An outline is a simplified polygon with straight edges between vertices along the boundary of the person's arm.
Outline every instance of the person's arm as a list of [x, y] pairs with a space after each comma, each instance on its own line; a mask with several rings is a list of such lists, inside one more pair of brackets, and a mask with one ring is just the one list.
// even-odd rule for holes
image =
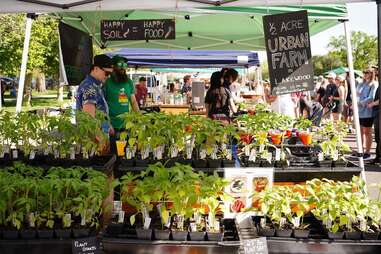
[[373, 101], [375, 97], [375, 93], [377, 89], [376, 85], [374, 84], [369, 88], [372, 89], [368, 92], [367, 90], [367, 97], [360, 101], [360, 103], [363, 107], [364, 106], [368, 105], [368, 103]]
[[131, 97], [131, 103], [133, 111], [138, 112], [139, 112], [139, 107], [136, 99], [134, 94], [132, 94]]
[[206, 103], [205, 102], [206, 116], [209, 117], [209, 112], [210, 104]]
[[232, 98], [230, 99], [229, 100], [229, 104], [230, 110], [234, 113], [238, 112], [237, 111], [236, 105], [235, 104]]
[[96, 105], [92, 103], [87, 103], [83, 105], [83, 112], [85, 112], [92, 116], [93, 117], [95, 117], [96, 111]]

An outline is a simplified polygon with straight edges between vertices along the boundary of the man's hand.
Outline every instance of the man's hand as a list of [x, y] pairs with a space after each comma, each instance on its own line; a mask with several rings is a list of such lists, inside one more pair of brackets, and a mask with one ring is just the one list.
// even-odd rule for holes
[[369, 108], [373, 108], [375, 105], [375, 103], [373, 102], [369, 102], [371, 103], [368, 103], [367, 107]]
[[110, 136], [114, 136], [115, 135], [115, 131], [113, 127], [110, 126], [109, 130], [109, 134]]

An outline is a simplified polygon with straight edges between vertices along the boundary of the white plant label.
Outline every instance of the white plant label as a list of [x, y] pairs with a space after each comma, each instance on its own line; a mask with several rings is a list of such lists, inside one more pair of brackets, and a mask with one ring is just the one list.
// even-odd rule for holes
[[262, 143], [259, 147], [259, 153], [262, 153], [264, 151], [265, 145], [263, 144]]
[[249, 157], [250, 155], [250, 146], [245, 146], [244, 149], [245, 156]]
[[196, 232], [197, 230], [196, 223], [192, 222], [191, 224], [190, 222], [190, 226], [191, 232]]
[[89, 157], [89, 155], [87, 151], [85, 150], [82, 151], [83, 157], [84, 159], [88, 159]]
[[200, 224], [201, 222], [201, 217], [199, 213], [195, 213], [194, 215], [195, 223]]
[[271, 164], [272, 158], [272, 153], [268, 153], [267, 158], [267, 159]]
[[282, 227], [284, 226], [286, 222], [286, 218], [282, 217], [280, 220], [280, 228], [284, 228]]
[[113, 210], [116, 212], [118, 212], [122, 210], [122, 201], [113, 201]]
[[29, 226], [32, 228], [36, 227], [35, 226], [35, 217], [33, 212], [28, 215]]
[[326, 226], [329, 230], [332, 226], [332, 221], [329, 219], [327, 219], [326, 222]]
[[214, 224], [214, 227], [215, 231], [219, 232], [220, 230], [220, 226], [219, 221], [216, 220]]
[[171, 224], [171, 219], [170, 215], [167, 219], [167, 221], [165, 225], [168, 229], [169, 228]]
[[324, 155], [321, 151], [318, 155], [318, 161], [323, 161], [324, 159]]
[[118, 223], [124, 223], [125, 212], [123, 211], [119, 211], [118, 216]]
[[18, 157], [18, 150], [12, 150], [12, 157], [15, 159], [19, 158]]
[[150, 225], [152, 219], [149, 217], [145, 217], [144, 220], [144, 224], [143, 228], [145, 229], [149, 229]]
[[293, 223], [294, 227], [299, 228], [300, 226], [300, 217], [293, 217]]
[[281, 158], [281, 150], [277, 148], [275, 150], [275, 161], [279, 161]]
[[232, 150], [228, 149], [227, 151], [226, 149], [226, 157], [228, 160], [232, 160]]
[[59, 158], [59, 152], [56, 148], [54, 151], [54, 158], [57, 159]]
[[137, 145], [133, 146], [132, 155], [134, 158], [137, 150], [137, 146], [135, 146]]
[[221, 148], [222, 150], [226, 150], [227, 146], [224, 142], [222, 145], [221, 143]]
[[363, 219], [361, 219], [360, 222], [360, 231], [364, 231], [362, 232], [366, 231], [366, 227], [367, 225], [365, 220]]
[[192, 150], [193, 150], [191, 145], [189, 144], [187, 144], [186, 147], [186, 151], [187, 159], [191, 159], [192, 157]]
[[0, 158], [4, 158], [5, 154], [3, 149], [0, 154]]
[[70, 158], [71, 160], [75, 160], [75, 149], [76, 148], [72, 147], [70, 149]]
[[35, 158], [36, 153], [33, 149], [30, 153], [29, 158], [30, 160], [34, 160]]
[[79, 225], [84, 226], [86, 225], [86, 217], [84, 216], [82, 217], [81, 218], [81, 224]]
[[9, 154], [10, 152], [10, 147], [7, 145], [5, 145], [3, 149], [3, 150], [5, 154]]
[[336, 149], [333, 155], [333, 161], [337, 161], [339, 156], [338, 152]]
[[249, 160], [250, 161], [251, 161], [255, 162], [257, 153], [256, 154], [256, 150], [257, 149], [253, 148], [250, 153]]
[[265, 228], [266, 226], [266, 218], [261, 218], [260, 221], [260, 226], [261, 228]]
[[127, 147], [126, 150], [126, 154], [125, 152], [126, 158], [127, 160], [128, 158], [128, 160], [132, 158], [132, 154], [131, 149]]
[[157, 147], [156, 152], [156, 158], [159, 160], [163, 159], [162, 158], [162, 154], [163, 152], [161, 147]]
[[200, 154], [200, 159], [205, 159], [207, 154], [205, 149], [201, 149]]
[[178, 156], [178, 150], [177, 146], [172, 146], [171, 149], [171, 158], [174, 158]]
[[95, 155], [96, 149], [94, 147], [91, 149], [90, 156], [91, 157], [93, 157]]
[[66, 220], [71, 222], [71, 215], [72, 214], [68, 213], [64, 215], [65, 219]]

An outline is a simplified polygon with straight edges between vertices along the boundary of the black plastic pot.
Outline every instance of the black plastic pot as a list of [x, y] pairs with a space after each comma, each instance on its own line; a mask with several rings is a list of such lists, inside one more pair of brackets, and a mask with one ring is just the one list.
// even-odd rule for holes
[[310, 230], [307, 230], [295, 229], [293, 233], [294, 233], [294, 237], [297, 238], [308, 238], [309, 236]]
[[148, 159], [140, 160], [142, 159], [136, 159], [135, 164], [136, 167], [147, 167], [150, 162], [150, 160]]
[[203, 159], [195, 159], [194, 161], [193, 159], [193, 164], [194, 168], [207, 168], [207, 160]]
[[187, 241], [188, 235], [188, 231], [172, 231], [172, 236], [173, 240], [180, 241]]
[[189, 237], [191, 241], [205, 241], [205, 232], [189, 232]]
[[122, 159], [120, 162], [120, 166], [125, 167], [134, 167], [135, 165], [135, 160], [133, 159]]
[[55, 229], [55, 234], [58, 239], [66, 239], [71, 238], [71, 235], [72, 233], [71, 229]]
[[273, 237], [275, 234], [275, 229], [271, 228], [259, 228], [258, 232], [260, 236], [271, 237]]
[[359, 231], [351, 231], [353, 232], [346, 231], [345, 233], [345, 237], [346, 239], [355, 240], [360, 240], [361, 238], [361, 232]]
[[274, 166], [274, 162], [270, 162], [267, 160], [261, 160], [261, 167], [273, 167]]
[[186, 159], [182, 158], [180, 159], [179, 159], [178, 163], [186, 165], [192, 165], [192, 159]]
[[115, 224], [117, 223], [112, 223], [107, 226], [106, 233], [111, 236], [118, 236], [118, 235], [123, 233], [124, 226], [125, 225], [121, 223]]
[[261, 162], [258, 160], [254, 161], [256, 162], [250, 161], [246, 161], [245, 165], [247, 166], [245, 167], [259, 167], [261, 166]]
[[180, 158], [178, 157], [174, 157], [176, 158], [170, 158], [165, 160], [164, 166], [167, 168], [171, 168], [171, 167], [175, 166], [176, 161], [178, 164], [180, 160]]
[[208, 167], [211, 168], [220, 168], [222, 164], [222, 160], [220, 159], [208, 159]]
[[332, 163], [332, 167], [346, 167], [348, 163], [348, 161], [340, 160], [336, 160], [338, 161], [333, 161]]
[[88, 228], [79, 228], [77, 229], [72, 229], [73, 234], [74, 238], [79, 238], [88, 237], [90, 232], [90, 229]]
[[228, 160], [224, 159], [222, 163], [224, 164], [222, 165], [224, 168], [228, 168], [235, 167], [235, 160]]
[[170, 230], [161, 230], [155, 229], [154, 231], [155, 239], [158, 240], [169, 240], [170, 238], [170, 234], [171, 234]]
[[136, 230], [137, 238], [143, 240], [152, 240], [152, 238], [153, 230], [151, 229], [147, 229], [137, 228]]
[[335, 240], [336, 239], [343, 239], [344, 235], [344, 232], [338, 232], [334, 233], [332, 232], [328, 232], [328, 238], [331, 239]]
[[32, 229], [24, 229], [20, 230], [20, 235], [22, 239], [35, 239], [36, 237], [36, 230]]
[[292, 230], [290, 229], [276, 229], [276, 236], [279, 237], [291, 237], [292, 233]]
[[43, 239], [52, 239], [54, 236], [54, 231], [52, 230], [37, 230], [37, 234], [38, 238]]
[[379, 232], [362, 232], [362, 238], [365, 240], [378, 240], [379, 236]]
[[210, 241], [215, 241], [219, 242], [223, 240], [223, 233], [219, 233], [207, 232], [207, 240]]
[[19, 231], [17, 230], [3, 230], [3, 238], [7, 240], [14, 240], [19, 238]]
[[322, 161], [318, 161], [316, 165], [319, 167], [324, 168], [331, 168], [332, 164], [332, 160], [324, 160]]
[[288, 166], [287, 162], [285, 161], [275, 161], [274, 166], [274, 167], [279, 168], [287, 168]]

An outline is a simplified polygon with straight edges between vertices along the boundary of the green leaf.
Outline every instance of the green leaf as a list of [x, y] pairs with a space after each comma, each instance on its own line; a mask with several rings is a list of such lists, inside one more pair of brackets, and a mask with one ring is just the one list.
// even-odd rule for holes
[[135, 215], [137, 214], [134, 214], [130, 216], [130, 224], [132, 227], [135, 223]]

